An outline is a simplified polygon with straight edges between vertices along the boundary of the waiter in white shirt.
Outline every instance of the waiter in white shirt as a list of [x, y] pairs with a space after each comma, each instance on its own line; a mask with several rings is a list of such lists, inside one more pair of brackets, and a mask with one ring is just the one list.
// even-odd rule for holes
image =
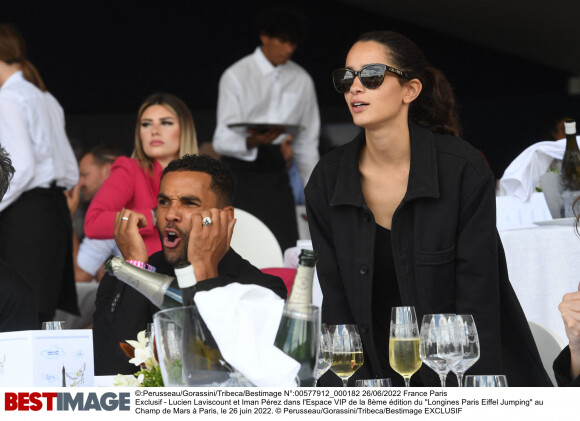
[[47, 91], [37, 69], [27, 60], [24, 40], [12, 25], [0, 24], [0, 142], [10, 155], [15, 172], [11, 185], [0, 205], [0, 257], [21, 274], [35, 291], [40, 321], [51, 320], [57, 307], [74, 314], [78, 313], [72, 261], [72, 226], [63, 190], [72, 188], [78, 181], [79, 177], [77, 162], [65, 132], [63, 110], [55, 98]]
[[[222, 160], [236, 175], [238, 183], [234, 205], [253, 214], [265, 223], [273, 232], [283, 250], [295, 246], [298, 235], [294, 200], [286, 169], [286, 162], [281, 151], [281, 144], [290, 141], [300, 175], [305, 185], [319, 157], [318, 149], [320, 121], [315, 89], [311, 78], [302, 67], [290, 60], [304, 33], [304, 19], [294, 11], [279, 8], [269, 10], [262, 15], [259, 24], [261, 44], [253, 53], [236, 62], [226, 70], [220, 79], [216, 129], [213, 140], [213, 148], [222, 156]], [[280, 128], [262, 132], [251, 130], [247, 133], [227, 127], [229, 125], [242, 122], [280, 124], [299, 126], [291, 135]]]

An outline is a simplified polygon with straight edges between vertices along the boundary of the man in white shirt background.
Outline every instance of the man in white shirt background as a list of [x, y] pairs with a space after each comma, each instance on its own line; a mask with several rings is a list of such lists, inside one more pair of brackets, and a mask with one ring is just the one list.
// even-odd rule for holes
[[[281, 151], [281, 145], [287, 148], [289, 141], [303, 184], [307, 182], [311, 172], [319, 158], [318, 148], [320, 125], [320, 118], [313, 80], [302, 67], [290, 60], [304, 34], [304, 18], [292, 10], [277, 8], [266, 11], [260, 18], [258, 22], [261, 44], [253, 53], [236, 62], [226, 70], [220, 79], [216, 128], [213, 139], [213, 146], [216, 152], [222, 156], [222, 160], [236, 175], [238, 186], [234, 205], [253, 214], [265, 223], [273, 232], [283, 250], [295, 246], [298, 235], [294, 199], [287, 172], [287, 155]], [[290, 130], [275, 128], [264, 131], [233, 129], [227, 125], [243, 123], [264, 123], [293, 126]]]

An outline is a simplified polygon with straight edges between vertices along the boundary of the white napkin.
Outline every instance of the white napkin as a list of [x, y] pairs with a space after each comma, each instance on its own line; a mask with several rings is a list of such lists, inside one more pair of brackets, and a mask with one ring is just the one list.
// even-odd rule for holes
[[538, 184], [541, 176], [546, 172], [554, 158], [563, 159], [566, 142], [565, 138], [557, 141], [544, 141], [533, 144], [522, 152], [506, 169], [500, 181], [501, 186], [505, 189], [507, 195], [513, 195], [525, 201], [529, 200], [534, 192], [535, 188]]
[[269, 289], [256, 285], [243, 285], [236, 282], [226, 286], [197, 292], [194, 299], [200, 313], [213, 336], [225, 360], [239, 371], [256, 386], [263, 387], [273, 386], [280, 387], [296, 386], [296, 377], [300, 368], [299, 363], [274, 346], [274, 342], [281, 318], [284, 305], [284, 301]]

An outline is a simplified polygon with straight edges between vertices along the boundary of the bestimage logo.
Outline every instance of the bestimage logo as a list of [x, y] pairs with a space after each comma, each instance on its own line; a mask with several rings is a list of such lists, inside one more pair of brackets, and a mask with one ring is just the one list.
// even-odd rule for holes
[[47, 411], [120, 411], [130, 411], [130, 393], [115, 393], [109, 392], [103, 393], [99, 398], [99, 394], [93, 392], [89, 393], [78, 393], [74, 394], [68, 393], [44, 392], [21, 392], [17, 393], [5, 392], [5, 403], [4, 407], [5, 411], [39, 411], [43, 409]]

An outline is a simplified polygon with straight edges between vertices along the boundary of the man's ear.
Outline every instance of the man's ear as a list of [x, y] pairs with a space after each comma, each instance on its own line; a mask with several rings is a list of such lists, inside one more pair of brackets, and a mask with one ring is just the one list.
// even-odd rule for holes
[[419, 79], [412, 79], [405, 83], [405, 92], [403, 98], [403, 102], [408, 104], [415, 100], [419, 95], [422, 89], [422, 84]]
[[227, 206], [223, 208], [228, 214], [229, 219], [233, 219], [234, 217], [234, 207], [232, 206]]

